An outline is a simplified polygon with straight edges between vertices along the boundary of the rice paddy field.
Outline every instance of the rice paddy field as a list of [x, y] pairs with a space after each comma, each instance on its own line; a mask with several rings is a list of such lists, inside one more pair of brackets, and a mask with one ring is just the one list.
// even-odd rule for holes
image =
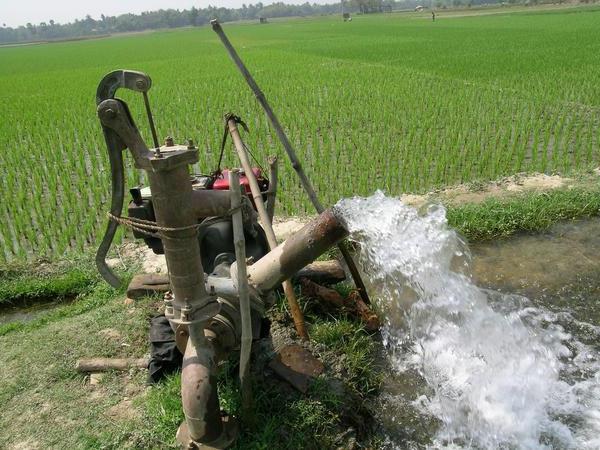
[[[382, 189], [391, 194], [421, 192], [456, 183], [492, 179], [522, 171], [570, 174], [599, 166], [600, 82], [600, 8], [594, 7], [517, 11], [496, 10], [493, 14], [439, 12], [434, 23], [428, 14], [407, 13], [361, 16], [346, 24], [338, 17], [280, 20], [265, 24], [224, 24], [224, 28], [285, 126], [323, 202], [330, 205], [342, 197]], [[223, 128], [223, 114], [232, 111], [247, 121], [251, 132], [244, 136], [253, 153], [263, 162], [269, 154], [281, 155], [279, 213], [288, 215], [313, 211], [263, 113], [212, 30], [204, 27], [72, 42], [0, 48], [0, 173], [0, 262], [59, 256], [65, 251], [93, 246], [103, 231], [110, 198], [110, 175], [106, 149], [95, 111], [95, 88], [104, 74], [118, 68], [146, 71], [153, 79], [150, 98], [160, 136], [172, 135], [177, 142], [192, 137], [200, 147], [199, 173], [215, 169]], [[128, 93], [122, 96], [127, 100], [147, 141], [151, 142], [140, 96]], [[142, 176], [128, 165], [129, 186], [143, 181]], [[225, 164], [236, 164], [231, 149]]]

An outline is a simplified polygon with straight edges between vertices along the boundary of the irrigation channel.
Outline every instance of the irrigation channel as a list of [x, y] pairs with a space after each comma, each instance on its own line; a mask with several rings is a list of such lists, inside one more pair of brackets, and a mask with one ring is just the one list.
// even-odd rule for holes
[[[385, 363], [390, 368], [379, 400], [380, 422], [389, 449], [445, 448], [450, 449], [600, 449], [600, 219], [558, 224], [545, 233], [520, 235], [512, 238], [476, 245], [469, 249], [459, 235], [447, 226], [444, 207], [430, 206], [417, 210], [378, 192], [373, 197], [341, 200], [335, 207], [350, 228], [352, 239], [359, 243], [359, 261], [368, 277], [367, 281], [384, 323], [382, 331]], [[0, 310], [0, 323], [27, 320], [44, 315], [50, 308], [47, 303], [27, 310]]]
[[371, 197], [341, 200], [335, 207], [346, 220], [352, 237], [361, 247], [359, 258], [385, 324], [382, 331], [387, 361], [392, 375], [386, 380], [380, 410], [389, 448], [560, 449], [600, 449], [600, 268], [600, 220], [558, 225], [550, 233], [534, 236], [524, 236], [475, 248], [474, 256], [458, 234], [447, 226], [444, 207], [431, 205], [420, 212], [380, 193]]

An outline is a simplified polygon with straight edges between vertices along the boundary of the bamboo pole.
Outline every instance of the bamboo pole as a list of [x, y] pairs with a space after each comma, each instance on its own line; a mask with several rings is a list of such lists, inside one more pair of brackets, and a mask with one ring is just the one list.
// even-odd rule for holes
[[[247, 152], [238, 130], [236, 121], [230, 118], [228, 121], [228, 127], [243, 168], [246, 176], [249, 181], [253, 199], [255, 204], [261, 221], [264, 227], [268, 243], [271, 250], [277, 247], [277, 242], [263, 199], [258, 183], [252, 169], [250, 160]], [[303, 339], [308, 340], [308, 335], [304, 321], [303, 314], [298, 304], [291, 281], [287, 280], [283, 282], [284, 292], [287, 300], [297, 333]]]
[[242, 410], [245, 412], [244, 417], [249, 417], [249, 413], [252, 408], [252, 392], [251, 381], [249, 375], [250, 356], [252, 344], [252, 332], [251, 313], [249, 295], [249, 290], [246, 267], [246, 256], [242, 214], [241, 209], [242, 199], [242, 195], [240, 191], [239, 174], [237, 169], [234, 169], [229, 172], [229, 182], [231, 197], [232, 218], [237, 271], [237, 283], [240, 311], [242, 326], [241, 341], [239, 374], [242, 397]]
[[[210, 22], [213, 29], [217, 34], [234, 62], [265, 112], [288, 156], [294, 169], [299, 177], [302, 185], [313, 205], [319, 214], [323, 212], [324, 208], [317, 196], [292, 146], [279, 121], [263, 93], [239, 56], [224, 32], [218, 20], [214, 19]], [[364, 283], [353, 259], [344, 242], [339, 242], [338, 247], [346, 263], [358, 290], [365, 303], [371, 304]]]

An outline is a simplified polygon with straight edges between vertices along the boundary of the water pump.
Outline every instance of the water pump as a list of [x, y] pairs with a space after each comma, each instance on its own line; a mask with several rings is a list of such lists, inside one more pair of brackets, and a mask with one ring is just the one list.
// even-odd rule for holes
[[[105, 260], [119, 223], [127, 225], [156, 252], [165, 254], [169, 276], [170, 293], [165, 296], [165, 314], [175, 332], [178, 346], [184, 355], [182, 370], [182, 401], [185, 420], [178, 432], [178, 441], [186, 448], [227, 448], [235, 438], [234, 422], [220, 411], [215, 379], [217, 362], [249, 339], [259, 337], [261, 318], [272, 303], [274, 289], [347, 235], [347, 230], [331, 210], [327, 210], [282, 244], [269, 250], [264, 230], [258, 222], [255, 208], [261, 194], [249, 196], [244, 178], [240, 182], [238, 170], [229, 174], [229, 185], [221, 173], [211, 177], [190, 176], [189, 166], [198, 162], [198, 150], [191, 141], [184, 145], [177, 145], [169, 138], [163, 146], [159, 146], [147, 98], [152, 80], [142, 72], [119, 70], [107, 74], [99, 84], [96, 98], [98, 114], [108, 149], [112, 178], [112, 198], [107, 229], [96, 256], [96, 263], [103, 278], [113, 286], [120, 286], [120, 281], [107, 265]], [[126, 103], [114, 96], [122, 88], [140, 92], [144, 97], [155, 147], [150, 149], [141, 137]], [[149, 183], [149, 188], [133, 187], [128, 217], [122, 217], [125, 185], [123, 152], [126, 148], [130, 151], [136, 168], [145, 170]], [[245, 172], [250, 181], [260, 178], [260, 174]], [[269, 185], [263, 180], [263, 194]]]

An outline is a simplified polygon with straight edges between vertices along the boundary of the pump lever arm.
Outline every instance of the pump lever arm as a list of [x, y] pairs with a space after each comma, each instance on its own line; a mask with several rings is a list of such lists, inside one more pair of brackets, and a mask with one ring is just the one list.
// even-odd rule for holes
[[[98, 105], [97, 113], [106, 134], [115, 134], [118, 138], [120, 143], [119, 150], [128, 148], [132, 154], [136, 167], [141, 169], [151, 170], [150, 159], [153, 155], [146, 145], [132, 119], [127, 106], [122, 100], [116, 99], [107, 99]], [[111, 149], [109, 143], [109, 152], [116, 149]]]
[[115, 70], [115, 71], [108, 73], [101, 81], [98, 86], [96, 94], [96, 106], [103, 102], [102, 101], [115, 98], [115, 95], [118, 89], [122, 88], [131, 90], [142, 93], [148, 92], [152, 84], [151, 79], [148, 75], [141, 72], [128, 70]]
[[[140, 72], [121, 70], [117, 70], [106, 75], [100, 83], [97, 90], [96, 101], [105, 139], [107, 145], [111, 170], [112, 184], [111, 204], [110, 213], [115, 216], [120, 216], [123, 208], [124, 198], [125, 180], [122, 151], [127, 147], [131, 150], [138, 167], [146, 167], [149, 151], [140, 136], [126, 104], [122, 100], [113, 99], [119, 87], [145, 93], [151, 88], [151, 79], [146, 75]], [[106, 264], [106, 257], [114, 239], [118, 224], [110, 219], [96, 254], [96, 264], [100, 274], [110, 285], [116, 288], [120, 287], [121, 281]]]

